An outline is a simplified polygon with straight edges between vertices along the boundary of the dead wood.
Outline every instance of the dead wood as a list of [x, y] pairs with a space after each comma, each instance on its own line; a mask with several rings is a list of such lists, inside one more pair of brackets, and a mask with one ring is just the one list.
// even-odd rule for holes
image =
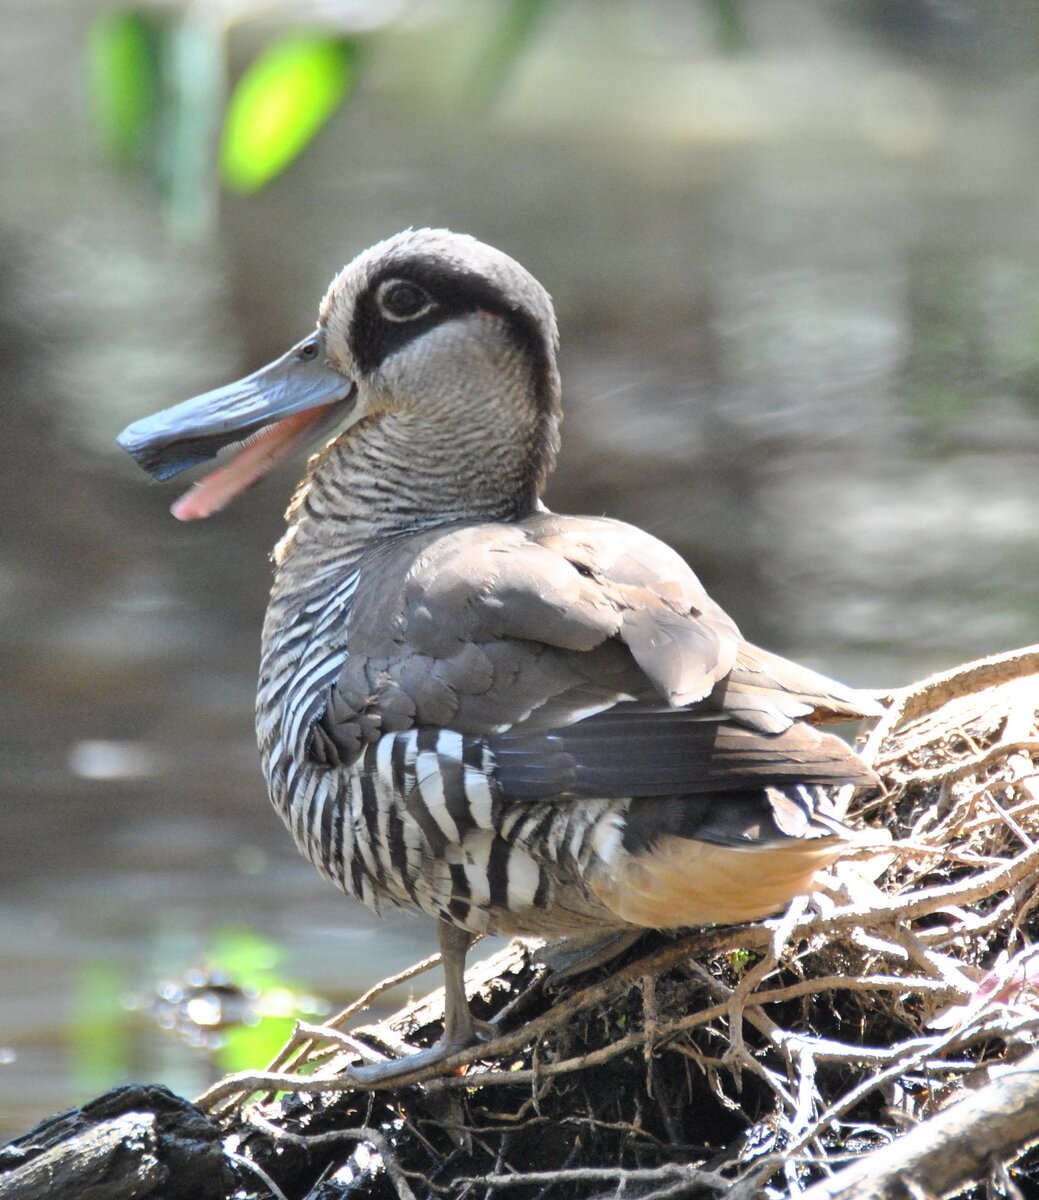
[[225, 1159], [220, 1132], [196, 1106], [160, 1087], [120, 1087], [84, 1105], [49, 1118], [27, 1134], [0, 1149], [0, 1200], [200, 1200], [223, 1200], [234, 1181]]

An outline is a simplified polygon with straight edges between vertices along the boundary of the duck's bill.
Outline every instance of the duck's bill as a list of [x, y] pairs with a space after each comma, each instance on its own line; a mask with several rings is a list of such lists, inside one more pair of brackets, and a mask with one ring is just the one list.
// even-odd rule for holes
[[229, 445], [240, 444], [228, 461], [200, 480], [172, 506], [173, 515], [182, 520], [203, 519], [219, 511], [305, 442], [310, 442], [346, 417], [354, 405], [355, 385], [327, 360], [321, 335], [315, 334], [293, 347], [286, 354], [243, 379], [208, 392], [128, 426], [118, 437], [118, 444], [155, 478], [163, 480], [210, 460]]

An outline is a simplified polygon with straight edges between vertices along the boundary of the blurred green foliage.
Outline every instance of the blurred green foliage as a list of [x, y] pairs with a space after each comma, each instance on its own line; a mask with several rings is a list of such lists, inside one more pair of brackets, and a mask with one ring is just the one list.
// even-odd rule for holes
[[[229, 925], [212, 931], [204, 955], [205, 969], [192, 969], [153, 996], [135, 996], [121, 965], [105, 960], [82, 964], [74, 972], [71, 1012], [67, 1032], [70, 1067], [77, 1093], [85, 1097], [129, 1078], [135, 1060], [135, 1023], [127, 1018], [127, 1010], [136, 1010], [177, 1034], [194, 1049], [203, 1048], [221, 1073], [249, 1069], [272, 1060], [292, 1033], [298, 1019], [317, 1020], [327, 1012], [328, 1004], [303, 992], [279, 970], [286, 953], [282, 947], [250, 928]], [[197, 1000], [204, 1015], [200, 1017], [194, 1006]]]
[[250, 63], [230, 90], [225, 79], [229, 30], [208, 18], [204, 10], [182, 9], [116, 8], [97, 15], [88, 31], [85, 63], [91, 118], [99, 143], [113, 162], [136, 173], [157, 192], [173, 227], [203, 233], [214, 208], [209, 194], [217, 179], [238, 193], [253, 193], [275, 179], [305, 150], [351, 92], [357, 78], [358, 42], [337, 33], [288, 31], [275, 37]]
[[277, 978], [277, 969], [284, 956], [284, 951], [279, 945], [248, 927], [235, 925], [219, 927], [212, 932], [206, 957], [209, 967], [226, 975], [240, 988], [259, 991], [274, 982], [283, 987], [283, 981]]
[[87, 89], [93, 123], [101, 144], [115, 161], [123, 165], [138, 163], [153, 133], [160, 95], [158, 28], [150, 17], [138, 11], [114, 11], [101, 14], [90, 27], [87, 44]]
[[70, 1065], [76, 1091], [85, 1096], [101, 1090], [126, 1077], [132, 1060], [131, 1031], [126, 1020], [123, 1000], [126, 990], [126, 980], [120, 967], [112, 962], [100, 961], [78, 965], [73, 977], [72, 1000], [72, 1015], [68, 1029]]
[[509, 0], [502, 7], [502, 15], [493, 33], [491, 40], [478, 60], [473, 80], [474, 93], [479, 102], [486, 103], [496, 98], [507, 82], [515, 64], [533, 37], [545, 13], [558, 0]]
[[[378, 28], [366, 28], [362, 36], [346, 36], [341, 29], [284, 28], [261, 49], [230, 88], [226, 76], [231, 28], [221, 22], [219, 7], [184, 3], [159, 7], [144, 4], [102, 11], [90, 24], [86, 48], [86, 70], [92, 120], [100, 143], [113, 161], [145, 179], [158, 194], [173, 228], [203, 234], [212, 222], [217, 182], [240, 194], [253, 194], [273, 181], [301, 155], [357, 87], [363, 44], [377, 36]], [[551, 11], [563, 8], [563, 0], [500, 0], [470, 67], [459, 74], [457, 96], [463, 101], [473, 96], [484, 107], [499, 97]], [[745, 48], [749, 37], [736, 0], [689, 0], [707, 11], [720, 49], [732, 54]], [[443, 5], [445, 19], [462, 20], [462, 16]], [[239, 24], [252, 16], [247, 8], [238, 12]], [[388, 6], [386, 21], [394, 20], [398, 9]], [[265, 6], [258, 4], [254, 16], [263, 16]], [[349, 20], [349, 7], [344, 5], [342, 20]]]
[[274, 1058], [292, 1032], [298, 1017], [314, 1018], [325, 1011], [321, 1004], [303, 994], [280, 974], [278, 968], [285, 954], [280, 946], [249, 928], [237, 926], [229, 926], [214, 930], [207, 958], [210, 967], [226, 976], [238, 987], [255, 996], [248, 1021], [224, 1026], [213, 1057], [222, 1071], [232, 1072], [253, 1068]]
[[735, 55], [746, 50], [749, 43], [749, 34], [743, 14], [735, 0], [704, 0], [704, 4], [713, 19], [719, 46], [726, 54]]

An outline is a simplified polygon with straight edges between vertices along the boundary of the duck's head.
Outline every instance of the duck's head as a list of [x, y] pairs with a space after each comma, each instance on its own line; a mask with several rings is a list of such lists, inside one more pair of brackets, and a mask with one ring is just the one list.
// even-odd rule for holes
[[146, 470], [161, 481], [213, 458], [224, 448], [240, 444], [227, 463], [204, 477], [172, 507], [175, 516], [186, 521], [210, 516], [256, 482], [301, 444], [347, 422], [394, 411], [422, 412], [426, 419], [461, 422], [467, 414], [456, 410], [485, 394], [496, 402], [510, 389], [532, 409], [531, 436], [542, 443], [547, 470], [555, 450], [559, 387], [555, 361], [557, 334], [552, 304], [546, 290], [512, 258], [466, 235], [428, 229], [401, 233], [363, 252], [335, 276], [322, 302], [316, 330], [272, 362], [240, 380], [208, 392], [126, 427], [117, 442]]

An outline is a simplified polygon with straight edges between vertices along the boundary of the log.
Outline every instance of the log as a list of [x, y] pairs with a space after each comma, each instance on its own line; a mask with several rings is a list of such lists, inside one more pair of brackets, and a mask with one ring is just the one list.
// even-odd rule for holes
[[125, 1086], [110, 1091], [82, 1106], [51, 1117], [0, 1150], [0, 1200], [148, 1200], [220, 1200], [227, 1195], [233, 1178], [222, 1150], [220, 1133], [199, 1108], [160, 1086]]

